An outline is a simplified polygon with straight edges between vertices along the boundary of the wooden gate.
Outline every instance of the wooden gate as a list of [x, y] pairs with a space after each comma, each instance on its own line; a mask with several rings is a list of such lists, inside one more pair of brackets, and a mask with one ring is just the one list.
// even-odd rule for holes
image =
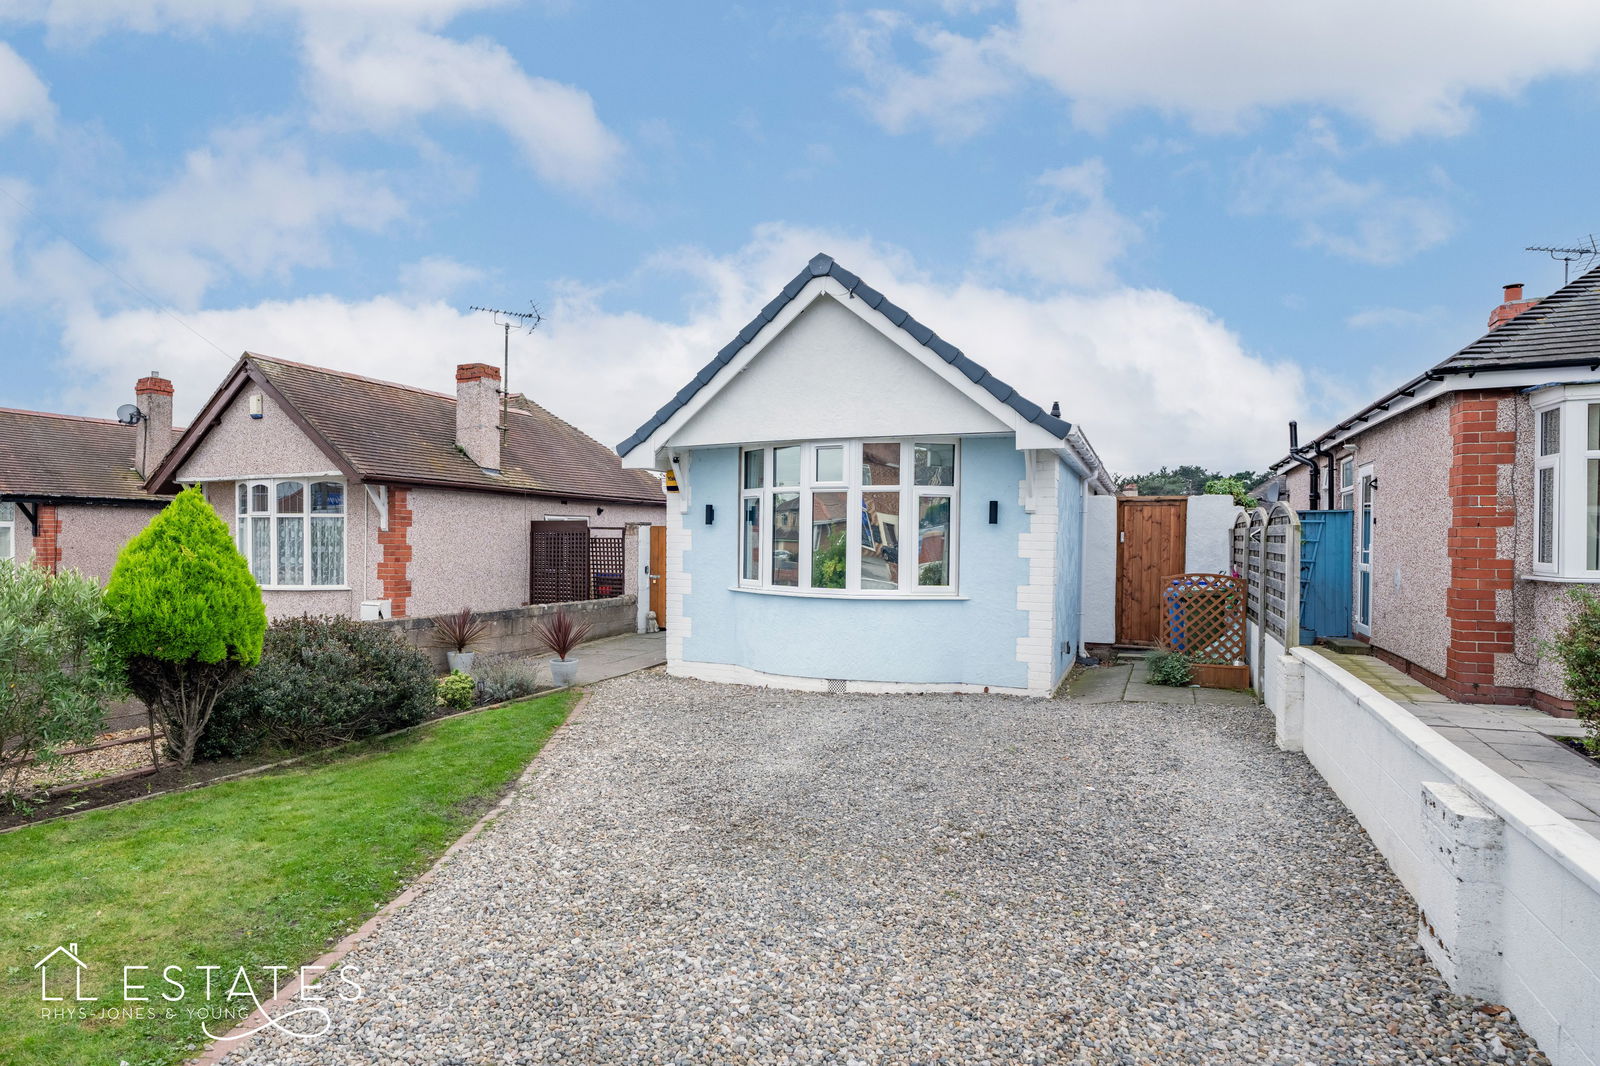
[[530, 604], [571, 602], [591, 599], [591, 578], [590, 531], [587, 523], [580, 521], [531, 521], [530, 540]]
[[1163, 594], [1166, 577], [1186, 572], [1186, 523], [1188, 498], [1184, 497], [1127, 497], [1118, 499], [1118, 545], [1116, 622], [1117, 644], [1154, 646], [1164, 639]]
[[658, 625], [662, 629], [667, 629], [668, 622], [665, 611], [666, 601], [666, 528], [660, 525], [650, 526], [648, 566], [649, 579], [649, 609], [655, 613]]

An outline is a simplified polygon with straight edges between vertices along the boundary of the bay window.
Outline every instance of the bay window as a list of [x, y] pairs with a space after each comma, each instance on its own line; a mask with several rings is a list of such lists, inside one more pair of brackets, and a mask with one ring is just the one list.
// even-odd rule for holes
[[265, 588], [299, 588], [342, 587], [345, 583], [345, 485], [342, 481], [286, 479], [238, 483], [236, 541], [259, 585]]
[[954, 549], [958, 447], [954, 441], [922, 440], [808, 442], [744, 449], [740, 465], [740, 537], [738, 580], [741, 587], [831, 594], [835, 593], [951, 595], [955, 592]]
[[1600, 385], [1552, 386], [1533, 392], [1532, 570], [1535, 577], [1600, 583]]

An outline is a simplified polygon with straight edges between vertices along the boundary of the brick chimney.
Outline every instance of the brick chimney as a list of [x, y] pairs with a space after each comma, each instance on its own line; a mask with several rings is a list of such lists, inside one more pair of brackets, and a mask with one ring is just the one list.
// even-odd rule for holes
[[1503, 302], [1492, 309], [1488, 322], [1489, 329], [1494, 329], [1541, 302], [1537, 299], [1523, 300], [1523, 283], [1512, 283], [1503, 286]]
[[481, 469], [496, 472], [500, 471], [500, 370], [494, 366], [481, 363], [459, 364], [457, 374], [456, 442]]
[[1120, 489], [1120, 495], [1125, 496], [1138, 496], [1139, 492], [1138, 484], [1135, 482], [1125, 482]]
[[135, 387], [135, 404], [144, 417], [135, 429], [135, 450], [134, 465], [140, 476], [146, 478], [152, 475], [172, 448], [173, 401], [174, 389], [172, 382], [153, 370], [150, 375], [138, 380]]

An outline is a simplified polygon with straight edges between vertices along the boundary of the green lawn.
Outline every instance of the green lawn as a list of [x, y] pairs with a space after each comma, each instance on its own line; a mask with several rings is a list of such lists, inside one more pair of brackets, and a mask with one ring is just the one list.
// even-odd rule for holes
[[[260, 967], [307, 964], [398, 892], [401, 883], [422, 871], [501, 795], [567, 715], [576, 695], [562, 692], [424, 727], [409, 734], [331, 753], [310, 764], [24, 829], [0, 838], [0, 1062], [13, 1066], [169, 1065], [193, 1053], [185, 1047], [203, 1041], [199, 1021], [182, 1009], [203, 1004], [203, 966], [219, 966], [230, 977], [246, 965], [267, 999], [272, 979]], [[154, 1020], [44, 1019], [37, 961], [54, 947], [74, 942], [85, 963], [83, 994], [102, 997], [87, 1008], [123, 1007], [122, 967], [148, 965], [133, 982], [146, 984]], [[186, 1003], [161, 1001], [163, 968], [182, 965]], [[69, 968], [52, 972], [50, 993], [69, 1000], [49, 1006], [75, 1008]]]

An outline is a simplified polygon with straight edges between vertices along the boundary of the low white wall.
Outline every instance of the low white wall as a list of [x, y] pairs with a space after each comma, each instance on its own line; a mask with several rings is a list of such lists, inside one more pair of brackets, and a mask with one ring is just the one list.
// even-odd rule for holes
[[1418, 939], [1453, 990], [1508, 1006], [1556, 1066], [1600, 1063], [1600, 842], [1449, 742], [1399, 706], [1321, 655], [1297, 648], [1265, 670], [1267, 702], [1278, 719], [1279, 746], [1304, 753], [1367, 832], [1421, 910]]
[[1116, 641], [1115, 609], [1117, 566], [1117, 496], [1091, 495], [1085, 500], [1084, 535], [1082, 562], [1081, 639], [1083, 643], [1110, 644]]
[[1212, 494], [1191, 496], [1187, 502], [1185, 571], [1191, 573], [1227, 573], [1231, 571], [1231, 533], [1235, 518], [1241, 509], [1234, 502], [1231, 495]]

